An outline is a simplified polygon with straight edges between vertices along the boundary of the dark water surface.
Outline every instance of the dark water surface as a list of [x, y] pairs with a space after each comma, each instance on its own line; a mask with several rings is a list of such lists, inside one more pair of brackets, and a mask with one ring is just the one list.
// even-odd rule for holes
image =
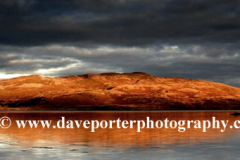
[[[175, 111], [165, 111], [159, 112], [154, 111], [150, 112], [1, 112], [0, 117], [6, 116], [10, 118], [12, 123], [10, 127], [6, 129], [0, 128], [0, 159], [79, 159], [83, 160], [104, 159], [132, 159], [143, 160], [150, 159], [183, 160], [194, 159], [198, 160], [207, 159], [215, 160], [236, 159], [240, 159], [240, 130], [228, 127], [238, 120], [240, 120], [240, 116], [235, 116], [229, 115], [235, 111], [200, 111], [196, 112], [188, 111], [181, 112]], [[141, 132], [137, 132], [137, 126], [135, 123], [132, 129], [117, 128], [116, 124], [112, 129], [107, 128], [105, 129], [98, 128], [92, 133], [90, 129], [86, 129], [82, 127], [78, 128], [74, 125], [75, 129], [61, 129], [52, 127], [43, 129], [39, 123], [38, 128], [31, 128], [28, 126], [20, 129], [17, 127], [16, 120], [52, 120], [51, 124], [57, 124], [57, 121], [62, 120], [62, 117], [65, 117], [65, 121], [72, 120], [94, 120], [103, 121], [116, 120], [119, 118], [122, 120], [142, 120], [146, 121], [146, 117], [150, 117], [150, 119], [154, 121], [160, 120], [164, 121], [167, 117], [170, 120], [207, 120], [212, 121], [212, 117], [216, 117], [216, 120], [229, 120], [228, 125], [225, 131], [221, 133], [222, 126], [220, 125], [221, 129], [207, 129], [207, 132], [202, 132], [202, 129], [194, 129], [193, 125], [184, 132], [179, 132], [177, 127], [176, 129], [167, 128], [141, 129]]]

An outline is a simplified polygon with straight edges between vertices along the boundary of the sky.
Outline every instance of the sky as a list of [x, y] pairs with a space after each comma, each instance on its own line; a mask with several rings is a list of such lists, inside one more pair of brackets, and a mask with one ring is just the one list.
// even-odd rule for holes
[[34, 74], [53, 77], [91, 73], [118, 72], [120, 73], [142, 71], [155, 76], [170, 77], [178, 77], [194, 79], [200, 79], [218, 82], [238, 87], [240, 87], [240, 0], [8, 0], [6, 1], [0, 1], [0, 79], [2, 79]]

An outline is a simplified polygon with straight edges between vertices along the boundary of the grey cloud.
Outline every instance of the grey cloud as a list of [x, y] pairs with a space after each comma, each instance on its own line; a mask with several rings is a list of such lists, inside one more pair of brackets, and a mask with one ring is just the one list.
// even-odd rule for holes
[[75, 63], [78, 61], [73, 59], [68, 58], [64, 58], [45, 56], [36, 56], [38, 55], [33, 56], [24, 54], [19, 55], [17, 54], [3, 54], [5, 55], [0, 55], [0, 64], [1, 62], [0, 68], [0, 72], [3, 72], [9, 74], [31, 74], [35, 73], [40, 69], [44, 69], [55, 68], [64, 67], [70, 64]]
[[[16, 56], [17, 52], [24, 53], [24, 57], [14, 57], [8, 60], [4, 67], [6, 73], [22, 73], [31, 72], [46, 76], [65, 76], [75, 74], [91, 73], [114, 72], [126, 72], [143, 71], [157, 76], [178, 77], [182, 77], [196, 79], [202, 79], [225, 83], [232, 85], [239, 86], [239, 80], [240, 64], [238, 63], [240, 59], [239, 52], [236, 47], [231, 47], [234, 49], [225, 49], [231, 46], [220, 46], [214, 52], [212, 46], [188, 45], [171, 46], [166, 44], [156, 45], [157, 44], [143, 48], [139, 47], [120, 47], [102, 46], [95, 48], [84, 48], [73, 46], [54, 45], [37, 47], [16, 47]], [[7, 53], [7, 47], [1, 47], [6, 49], [3, 51]], [[46, 70], [46, 72], [38, 72], [38, 70]], [[14, 47], [10, 49], [13, 53], [14, 52]]]
[[[148, 1], [107, 1], [103, 0], [99, 1], [92, 0], [74, 1], [54, 1], [37, 0], [31, 6], [24, 9], [16, 9], [15, 5], [8, 5], [8, 9], [3, 9], [0, 28], [0, 43], [4, 44], [19, 45], [37, 45], [59, 43], [68, 43], [73, 42], [83, 43], [108, 44], [124, 46], [132, 46], [137, 45], [139, 46], [151, 44], [157, 41], [172, 42], [192, 43], [217, 42], [234, 42], [238, 40], [239, 34], [240, 24], [238, 20], [238, 11], [239, 13], [238, 1], [234, 0], [226, 1], [213, 1], [199, 0], [194, 2], [186, 0], [180, 1], [176, 0], [170, 1], [169, 0], [159, 1], [152, 0]], [[6, 2], [1, 2], [2, 6], [6, 6]]]
[[79, 74], [91, 72], [95, 73], [112, 71], [121, 72], [143, 71], [154, 75], [161, 76], [196, 78], [216, 81], [233, 85], [240, 86], [239, 77], [240, 31], [240, 9], [238, 0], [197, 0], [193, 1], [187, 0], [165, 0], [161, 1], [153, 0], [131, 0], [127, 1], [121, 0], [112, 1], [104, 0], [63, 0], [59, 1], [55, 0], [11, 0], [0, 2], [0, 73], [13, 74], [21, 73], [38, 74], [50, 76], [60, 76], [72, 74]]

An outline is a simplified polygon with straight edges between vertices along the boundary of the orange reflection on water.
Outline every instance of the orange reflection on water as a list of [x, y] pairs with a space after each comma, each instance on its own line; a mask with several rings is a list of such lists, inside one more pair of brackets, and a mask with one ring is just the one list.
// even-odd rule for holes
[[[169, 144], [190, 144], [206, 142], [218, 142], [226, 140], [233, 136], [240, 131], [236, 129], [230, 129], [229, 125], [232, 125], [234, 121], [240, 119], [240, 117], [230, 115], [233, 111], [205, 112], [185, 112], [8, 112], [0, 113], [0, 117], [7, 116], [12, 120], [12, 124], [10, 128], [6, 129], [0, 129], [0, 134], [20, 143], [20, 145], [25, 145], [34, 146], [46, 143], [49, 143], [57, 145], [76, 144], [95, 145], [103, 147], [111, 146], [128, 148], [129, 147], [138, 147], [161, 146]], [[174, 129], [167, 128], [156, 129], [158, 128], [150, 129], [141, 129], [141, 132], [137, 132], [137, 126], [135, 123], [132, 129], [117, 128], [115, 124], [112, 129], [107, 128], [105, 129], [98, 128], [92, 133], [90, 129], [78, 128], [74, 125], [75, 129], [61, 129], [50, 127], [49, 129], [40, 127], [31, 129], [28, 125], [28, 127], [19, 129], [15, 121], [18, 120], [52, 120], [52, 124], [56, 125], [58, 121], [62, 119], [64, 116], [66, 121], [71, 120], [96, 120], [100, 121], [105, 120], [107, 121], [112, 120], [116, 120], [119, 118], [122, 120], [142, 120], [146, 121], [146, 117], [150, 117], [150, 119], [154, 121], [160, 120], [164, 121], [167, 117], [169, 121], [174, 120], [176, 121], [181, 120], [201, 120], [199, 121], [207, 120], [212, 121], [212, 117], [216, 117], [216, 120], [229, 120], [228, 125], [224, 133], [219, 130], [221, 129], [207, 129], [207, 133], [200, 129], [194, 129], [192, 124], [190, 129], [186, 128], [186, 132], [179, 132], [178, 128]], [[219, 126], [223, 129], [221, 125]]]

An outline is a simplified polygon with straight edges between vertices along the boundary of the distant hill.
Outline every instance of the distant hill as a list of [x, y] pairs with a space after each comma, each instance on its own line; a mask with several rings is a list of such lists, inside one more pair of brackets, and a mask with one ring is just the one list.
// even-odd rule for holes
[[240, 109], [240, 89], [226, 85], [218, 83], [201, 80], [195, 80], [180, 78], [155, 77], [145, 73], [139, 72], [135, 72], [133, 73], [125, 73], [121, 74], [115, 73], [91, 74], [54, 78], [45, 78], [35, 75], [21, 77], [0, 81], [0, 110], [198, 110], [231, 109]]

